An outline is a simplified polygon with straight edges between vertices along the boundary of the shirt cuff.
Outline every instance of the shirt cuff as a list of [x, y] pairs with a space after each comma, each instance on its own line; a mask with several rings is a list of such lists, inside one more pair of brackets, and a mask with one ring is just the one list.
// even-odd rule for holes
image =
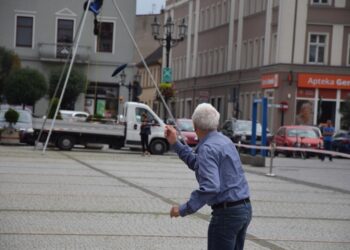
[[179, 212], [181, 217], [183, 217], [187, 215], [188, 215], [187, 208], [187, 203], [185, 203], [179, 206]]
[[176, 143], [172, 145], [173, 148], [176, 153], [184, 146], [181, 142], [177, 141], [176, 142]]

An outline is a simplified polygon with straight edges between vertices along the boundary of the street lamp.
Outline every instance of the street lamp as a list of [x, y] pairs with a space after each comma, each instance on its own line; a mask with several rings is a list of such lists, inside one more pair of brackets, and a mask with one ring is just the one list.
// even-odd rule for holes
[[117, 94], [116, 111], [117, 115], [119, 114], [119, 110], [120, 94], [120, 86], [124, 86], [126, 78], [126, 75], [124, 69], [120, 74], [120, 80], [117, 84]]
[[151, 24], [152, 28], [152, 34], [155, 40], [159, 41], [162, 46], [166, 48], [166, 66], [168, 69], [169, 65], [169, 57], [170, 49], [178, 44], [179, 42], [184, 40], [187, 30], [187, 26], [185, 22], [185, 19], [183, 19], [180, 25], [178, 25], [179, 32], [178, 37], [173, 37], [174, 29], [174, 23], [171, 17], [170, 16], [168, 17], [166, 22], [163, 26], [163, 35], [160, 35], [160, 24], [157, 17], [155, 15], [154, 20], [155, 21]]
[[[179, 26], [178, 24], [178, 36], [176, 37], [173, 36], [174, 30], [174, 23], [170, 15], [167, 19], [166, 22], [163, 26], [163, 33], [164, 34], [160, 35], [160, 24], [158, 21], [157, 16], [155, 16], [154, 21], [151, 25], [152, 27], [152, 34], [155, 40], [159, 41], [162, 47], [165, 47], [166, 51], [166, 67], [163, 71], [163, 75], [162, 80], [163, 83], [171, 83], [172, 81], [171, 71], [169, 68], [170, 53], [170, 49], [175, 46], [180, 42], [184, 40], [187, 30], [187, 26], [184, 18]], [[166, 114], [165, 104], [164, 105], [164, 120], [166, 120]], [[167, 103], [169, 98], [165, 95], [165, 103]]]

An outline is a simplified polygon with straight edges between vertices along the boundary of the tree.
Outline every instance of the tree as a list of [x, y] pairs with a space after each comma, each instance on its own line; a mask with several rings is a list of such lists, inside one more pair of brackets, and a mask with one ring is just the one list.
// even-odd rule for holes
[[4, 84], [5, 80], [12, 71], [15, 70], [19, 69], [21, 65], [19, 57], [14, 53], [12, 51], [8, 50], [3, 47], [0, 47], [0, 101], [1, 103], [1, 98], [3, 94], [3, 92]]
[[15, 110], [10, 108], [5, 114], [5, 120], [9, 123], [10, 127], [11, 129], [12, 127], [12, 125], [17, 123], [17, 122], [19, 118], [19, 113]]
[[23, 105], [23, 109], [27, 105], [34, 105], [37, 100], [44, 96], [47, 92], [48, 87], [44, 76], [37, 70], [28, 68], [14, 70], [6, 79], [4, 85], [4, 94], [9, 104]]
[[[80, 94], [86, 92], [86, 77], [82, 71], [73, 68], [71, 72], [63, 98], [61, 105], [61, 109], [74, 109], [74, 105], [79, 95]], [[50, 98], [52, 98], [61, 75], [62, 69], [58, 69], [51, 72], [50, 77], [49, 84], [50, 82], [49, 90], [49, 94]], [[65, 79], [66, 79], [67, 71], [66, 71], [61, 81], [59, 90], [58, 91], [56, 97], [60, 97], [63, 87]]]
[[340, 111], [340, 112], [342, 115], [343, 116], [341, 121], [342, 121], [341, 127], [348, 130], [349, 128], [350, 130], [350, 97], [349, 97], [341, 108]]

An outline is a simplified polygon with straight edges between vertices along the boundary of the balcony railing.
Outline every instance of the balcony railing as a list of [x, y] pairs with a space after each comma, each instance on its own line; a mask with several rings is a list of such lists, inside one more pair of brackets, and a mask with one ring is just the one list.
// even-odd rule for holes
[[[66, 60], [74, 46], [70, 43], [38, 43], [38, 47], [40, 60], [47, 61], [62, 61]], [[75, 60], [77, 62], [84, 63], [88, 63], [91, 51], [91, 47], [87, 46], [78, 46], [77, 52]], [[72, 56], [71, 54], [70, 57]]]

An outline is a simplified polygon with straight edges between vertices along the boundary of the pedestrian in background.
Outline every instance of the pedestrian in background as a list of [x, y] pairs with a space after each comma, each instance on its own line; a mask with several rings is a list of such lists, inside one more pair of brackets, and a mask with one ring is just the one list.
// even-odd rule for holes
[[194, 213], [206, 204], [212, 207], [212, 215], [208, 230], [208, 250], [243, 249], [247, 229], [252, 217], [252, 209], [249, 198], [249, 189], [237, 150], [230, 139], [217, 131], [220, 115], [211, 104], [203, 103], [197, 106], [192, 116], [195, 131], [199, 139], [199, 142], [194, 153], [190, 147], [177, 141], [177, 132], [172, 126], [166, 125], [165, 135], [168, 141], [173, 147], [179, 158], [183, 160], [194, 173], [199, 184], [199, 188], [193, 191], [188, 201], [181, 205], [176, 205], [171, 208], [170, 217], [186, 216]]
[[[332, 144], [334, 131], [335, 131], [331, 120], [327, 120], [327, 124], [322, 130], [324, 146], [324, 149], [327, 150], [331, 151], [332, 149]], [[328, 154], [329, 160], [330, 161], [332, 161], [332, 154]], [[325, 157], [323, 154], [321, 160], [324, 161]]]
[[140, 131], [142, 150], [142, 154], [143, 156], [147, 155], [150, 156], [149, 141], [149, 136], [151, 133], [151, 125], [148, 120], [147, 114], [144, 111], [141, 116], [141, 122]]

